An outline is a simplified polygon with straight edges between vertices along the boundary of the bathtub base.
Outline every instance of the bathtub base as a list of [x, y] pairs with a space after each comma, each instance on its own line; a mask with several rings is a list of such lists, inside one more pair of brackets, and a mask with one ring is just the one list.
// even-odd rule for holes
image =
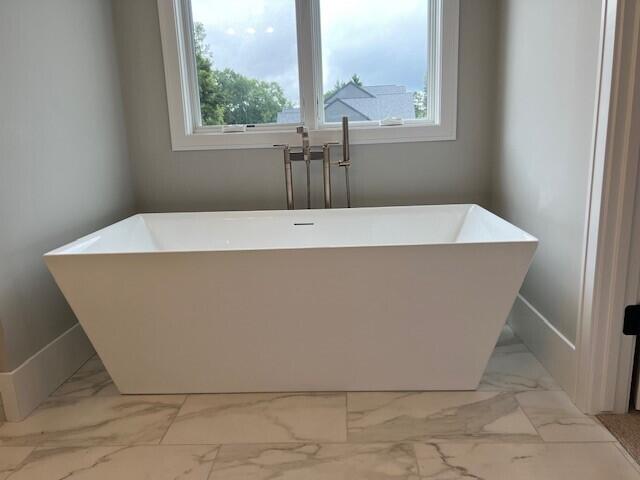
[[308, 391], [467, 390], [476, 389], [531, 259], [535, 243], [464, 244], [260, 251], [56, 256], [47, 257], [48, 265], [120, 391], [126, 394], [151, 394]]

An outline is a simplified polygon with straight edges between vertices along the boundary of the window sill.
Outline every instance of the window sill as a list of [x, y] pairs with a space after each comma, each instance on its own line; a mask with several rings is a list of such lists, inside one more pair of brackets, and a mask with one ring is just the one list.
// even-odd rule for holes
[[[286, 130], [261, 130], [237, 133], [225, 133], [201, 131], [189, 134], [177, 135], [172, 135], [172, 151], [251, 149], [258, 149], [271, 148], [275, 145], [287, 144], [293, 146], [300, 144], [300, 137], [292, 127]], [[451, 141], [456, 140], [456, 124], [446, 125], [410, 125], [377, 127], [365, 126], [351, 126], [350, 131], [350, 145], [406, 143], [437, 141]], [[341, 141], [341, 129], [337, 127], [327, 127], [322, 129], [313, 130], [309, 132], [311, 144], [320, 146], [326, 143]]]

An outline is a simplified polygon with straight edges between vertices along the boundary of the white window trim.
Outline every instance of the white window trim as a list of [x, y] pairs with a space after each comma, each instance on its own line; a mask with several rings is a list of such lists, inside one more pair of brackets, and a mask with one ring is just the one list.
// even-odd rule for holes
[[[189, 0], [158, 0], [158, 4], [172, 145], [173, 151], [251, 148], [269, 148], [276, 144], [299, 144], [294, 124], [281, 124], [261, 125], [241, 133], [222, 133], [222, 127], [201, 127], [196, 73], [193, 62], [190, 4]], [[459, 0], [429, 0], [432, 12], [429, 30], [431, 38], [429, 54], [435, 67], [429, 70], [433, 87], [431, 121], [407, 120], [401, 126], [381, 126], [367, 122], [353, 122], [350, 139], [352, 144], [364, 144], [456, 140], [457, 112], [459, 10]], [[311, 143], [317, 145], [340, 140], [339, 125], [323, 124], [324, 111], [322, 93], [322, 62], [320, 56], [320, 37], [319, 0], [296, 0], [299, 68], [302, 122], [309, 127]]]

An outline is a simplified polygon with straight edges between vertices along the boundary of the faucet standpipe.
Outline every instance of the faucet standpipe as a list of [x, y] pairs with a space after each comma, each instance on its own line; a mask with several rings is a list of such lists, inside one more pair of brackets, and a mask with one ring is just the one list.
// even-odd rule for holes
[[311, 149], [309, 139], [308, 129], [302, 125], [297, 128], [297, 133], [301, 135], [302, 151], [303, 159], [306, 165], [306, 183], [307, 209], [311, 209]]
[[343, 150], [343, 158], [340, 166], [343, 166], [345, 169], [345, 180], [347, 203], [347, 208], [351, 208], [351, 200], [350, 183], [349, 170], [351, 165], [350, 156], [349, 124], [349, 120], [347, 116], [342, 116], [342, 130], [343, 140], [342, 144]]
[[301, 137], [301, 146], [300, 151], [292, 152], [290, 145], [286, 144], [280, 145], [274, 145], [274, 147], [283, 149], [287, 206], [289, 210], [294, 210], [293, 168], [291, 163], [304, 160], [306, 168], [306, 199], [307, 209], [311, 209], [311, 162], [317, 160], [323, 160], [324, 204], [324, 208], [332, 208], [331, 166], [336, 165], [345, 168], [346, 191], [348, 208], [351, 208], [351, 200], [349, 178], [350, 157], [348, 123], [348, 117], [343, 117], [342, 126], [343, 146], [343, 156], [342, 161], [334, 163], [331, 160], [331, 146], [341, 145], [337, 142], [328, 142], [323, 145], [321, 151], [313, 149], [319, 148], [310, 145], [308, 129], [303, 126], [299, 126], [296, 131]]

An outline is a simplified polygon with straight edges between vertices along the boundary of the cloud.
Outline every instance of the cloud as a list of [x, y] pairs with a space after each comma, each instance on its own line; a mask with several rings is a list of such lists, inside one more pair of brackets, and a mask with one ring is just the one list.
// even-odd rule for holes
[[323, 50], [323, 74], [325, 85], [332, 86], [337, 79], [344, 80], [356, 72], [366, 84], [400, 84], [414, 90], [422, 89], [426, 72], [428, 2], [424, 0], [404, 0], [391, 3], [386, 0], [353, 0], [347, 1], [323, 0], [321, 9]]
[[[387, 0], [321, 0], [323, 51], [323, 77], [327, 89], [332, 87], [336, 80], [346, 80], [356, 72], [366, 84], [401, 84], [413, 90], [422, 90], [427, 66], [427, 0], [402, 0], [391, 3]], [[238, 0], [226, 3], [220, 9], [220, 3], [212, 0], [192, 0], [193, 19], [204, 24], [216, 67], [233, 69], [247, 76], [280, 83], [289, 98], [298, 103], [299, 96], [295, 8], [295, 0]]]

